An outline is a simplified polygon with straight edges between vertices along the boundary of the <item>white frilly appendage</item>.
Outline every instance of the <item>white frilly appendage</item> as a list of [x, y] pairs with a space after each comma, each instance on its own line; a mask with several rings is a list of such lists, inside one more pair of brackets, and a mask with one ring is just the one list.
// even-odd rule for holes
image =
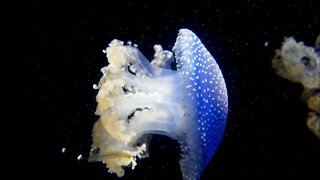
[[304, 86], [304, 90], [301, 96], [308, 106], [310, 110], [307, 121], [307, 125], [312, 132], [320, 139], [320, 51], [320, 35], [319, 35], [315, 44], [315, 48], [306, 46], [301, 42], [296, 42], [294, 38], [286, 38], [281, 48], [282, 49], [277, 50], [275, 57], [272, 61], [272, 65], [278, 75], [284, 78], [294, 82], [300, 83]]
[[178, 93], [183, 83], [177, 80], [176, 71], [168, 70], [173, 59], [171, 51], [163, 51], [161, 46], [155, 45], [155, 51], [154, 59], [151, 64], [140, 52], [137, 48], [129, 45], [123, 45], [123, 41], [113, 40], [105, 51], [110, 64], [102, 69], [103, 76], [98, 85], [99, 92], [96, 98], [98, 104], [96, 114], [100, 116], [100, 120], [95, 123], [93, 131], [93, 142], [90, 159], [94, 161], [103, 161], [107, 166], [110, 173], [115, 173], [120, 177], [124, 175], [124, 171], [123, 166], [130, 166], [134, 169], [136, 162], [136, 157], [141, 158], [146, 152], [147, 142], [139, 142], [139, 138], [144, 134], [151, 133], [163, 134], [176, 139], [178, 133], [188, 119], [184, 118], [186, 111], [182, 106], [189, 103]]

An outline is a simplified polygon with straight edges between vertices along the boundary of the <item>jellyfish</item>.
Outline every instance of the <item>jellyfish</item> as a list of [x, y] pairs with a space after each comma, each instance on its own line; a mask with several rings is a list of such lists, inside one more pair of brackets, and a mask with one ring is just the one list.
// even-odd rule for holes
[[101, 161], [105, 163], [110, 173], [115, 173], [120, 177], [124, 175], [124, 167], [130, 166], [133, 170], [137, 164], [137, 158], [147, 157], [149, 144], [148, 135], [153, 134], [158, 134], [167, 136], [178, 142], [181, 150], [181, 156], [179, 163], [183, 179], [199, 179], [205, 168], [217, 150], [223, 135], [226, 124], [228, 105], [228, 99], [226, 85], [222, 74], [216, 61], [194, 33], [187, 29], [181, 29], [171, 52], [163, 49], [160, 45], [154, 45], [154, 57], [152, 61], [148, 61], [135, 45], [126, 45], [120, 40], [113, 40], [105, 50], [109, 65], [101, 69], [103, 75], [98, 84], [93, 87], [99, 90], [96, 97], [97, 103], [96, 114], [101, 117], [94, 125], [92, 134], [93, 140], [89, 161]]
[[307, 118], [307, 125], [310, 130], [320, 139], [320, 51], [320, 34], [317, 39], [315, 44], [315, 48], [306, 46], [301, 42], [297, 42], [293, 37], [286, 38], [281, 48], [281, 49], [276, 50], [276, 54], [272, 61], [272, 66], [275, 70], [278, 75], [293, 82], [299, 83], [303, 85], [304, 89], [301, 96], [302, 100], [306, 103], [310, 111]]

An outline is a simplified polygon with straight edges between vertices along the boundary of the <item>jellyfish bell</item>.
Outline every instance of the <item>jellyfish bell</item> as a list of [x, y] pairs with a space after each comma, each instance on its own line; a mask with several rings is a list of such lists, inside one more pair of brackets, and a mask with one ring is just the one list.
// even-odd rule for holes
[[[180, 29], [172, 52], [164, 50], [159, 44], [154, 46], [155, 54], [151, 64], [135, 46], [127, 45], [118, 40], [113, 40], [105, 51], [109, 63], [107, 67], [102, 68], [103, 75], [97, 87], [99, 91], [96, 99], [98, 103], [96, 113], [100, 118], [95, 124], [93, 130], [93, 142], [89, 161], [101, 161], [105, 163], [110, 173], [115, 173], [120, 177], [124, 175], [124, 166], [131, 166], [133, 170], [136, 165], [136, 158], [141, 158], [147, 153], [149, 144], [144, 135], [149, 134], [158, 134], [165, 135], [179, 142], [181, 151], [180, 168], [184, 179], [199, 179], [203, 171], [215, 153], [221, 141], [226, 123], [228, 107], [227, 89], [221, 72], [217, 63], [195, 34], [187, 29]], [[174, 60], [177, 65], [177, 70], [173, 70], [169, 67]]]

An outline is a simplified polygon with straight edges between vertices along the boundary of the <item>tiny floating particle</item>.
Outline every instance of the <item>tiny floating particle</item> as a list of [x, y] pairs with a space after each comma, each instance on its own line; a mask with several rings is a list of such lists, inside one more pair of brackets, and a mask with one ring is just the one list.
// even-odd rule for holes
[[99, 89], [97, 85], [95, 84], [93, 84], [93, 89]]

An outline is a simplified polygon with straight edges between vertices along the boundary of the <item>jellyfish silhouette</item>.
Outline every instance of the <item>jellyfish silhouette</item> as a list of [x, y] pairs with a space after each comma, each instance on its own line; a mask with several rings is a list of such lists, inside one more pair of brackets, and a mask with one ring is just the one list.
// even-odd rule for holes
[[[228, 107], [227, 91], [224, 79], [217, 63], [195, 34], [187, 29], [180, 29], [172, 52], [163, 49], [159, 44], [154, 46], [155, 51], [154, 58], [150, 63], [136, 47], [130, 44], [126, 45], [121, 41], [113, 40], [105, 51], [109, 63], [107, 67], [102, 68], [103, 77], [95, 88], [100, 89], [96, 98], [98, 103], [96, 113], [100, 118], [95, 124], [93, 130], [93, 141], [89, 161], [101, 161], [105, 163], [110, 173], [115, 173], [120, 177], [124, 175], [124, 166], [131, 166], [133, 170], [137, 163], [135, 158], [142, 158], [147, 152], [149, 143], [143, 135], [150, 134], [158, 134], [165, 135], [179, 142], [181, 151], [180, 168], [184, 179], [199, 179], [203, 171], [217, 150], [223, 135], [226, 123]], [[176, 68], [171, 68], [173, 60], [176, 62]]]

